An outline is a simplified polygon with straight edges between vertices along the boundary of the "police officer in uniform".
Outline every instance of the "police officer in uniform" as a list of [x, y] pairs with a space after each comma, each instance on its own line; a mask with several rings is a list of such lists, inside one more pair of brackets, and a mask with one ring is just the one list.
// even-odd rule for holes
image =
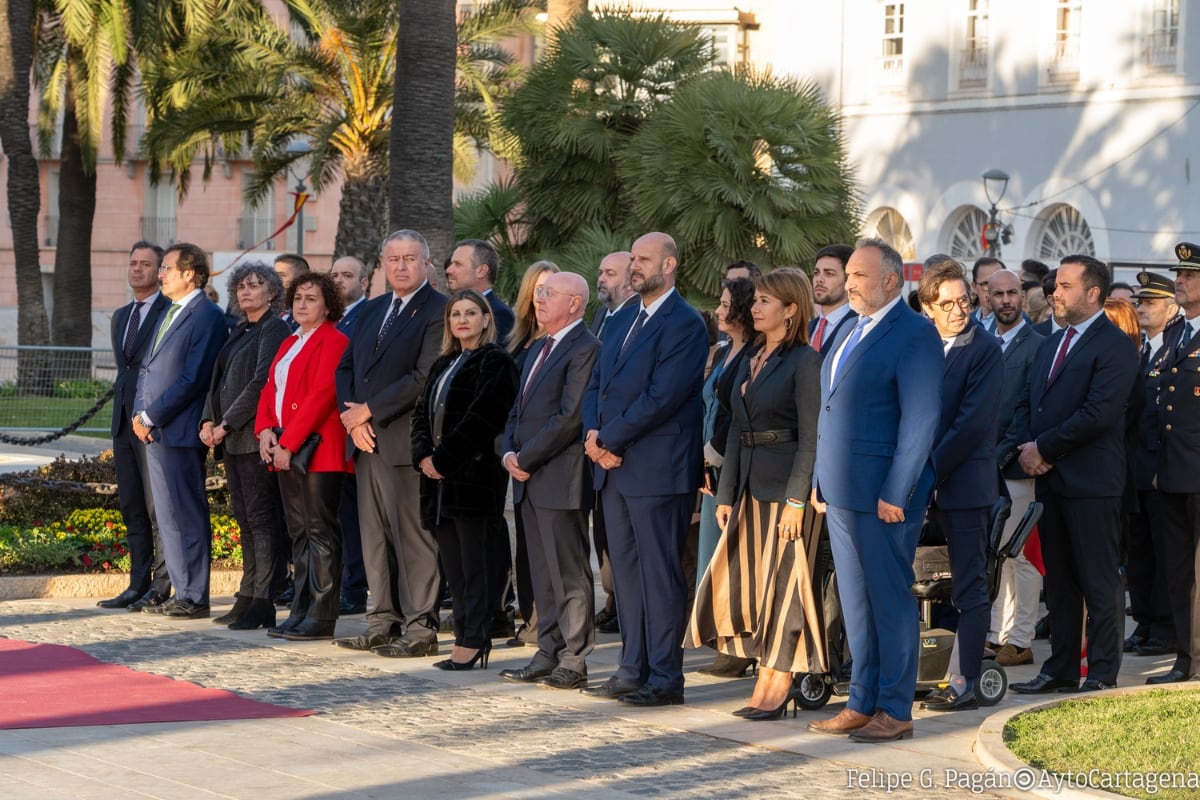
[[1165, 573], [1177, 644], [1176, 659], [1171, 671], [1147, 679], [1152, 684], [1187, 681], [1200, 666], [1200, 610], [1193, 596], [1196, 573], [1197, 542], [1200, 538], [1200, 245], [1185, 242], [1177, 245], [1175, 251], [1179, 263], [1174, 267], [1176, 299], [1184, 315], [1184, 323], [1173, 329], [1168, 345], [1169, 349], [1159, 368], [1161, 381], [1157, 401], [1159, 439], [1156, 484], [1165, 540]]

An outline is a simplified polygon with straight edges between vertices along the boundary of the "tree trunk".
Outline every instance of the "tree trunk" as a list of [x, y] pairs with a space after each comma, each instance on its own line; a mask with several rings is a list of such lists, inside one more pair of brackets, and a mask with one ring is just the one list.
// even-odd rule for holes
[[545, 27], [545, 35], [547, 47], [552, 45], [559, 29], [568, 27], [587, 10], [587, 0], [547, 0], [547, 21]]
[[[95, 171], [88, 172], [84, 165], [75, 107], [74, 84], [68, 76], [64, 101], [64, 115], [61, 151], [59, 195], [59, 227], [53, 285], [54, 307], [52, 325], [52, 341], [57, 346], [90, 347], [92, 340], [91, 305], [92, 298], [91, 249], [97, 185]], [[63, 371], [58, 377], [85, 378], [90, 375], [90, 357], [83, 359], [71, 353], [71, 358], [62, 360]]]
[[357, 257], [373, 272], [376, 266], [380, 243], [386, 235], [388, 196], [388, 163], [385, 154], [376, 154], [353, 159], [345, 158], [342, 162], [343, 184], [333, 259], [348, 255]]
[[449, 254], [453, 241], [452, 175], [453, 162], [454, 90], [457, 33], [455, 0], [402, 0], [400, 10], [391, 139], [390, 188], [390, 229], [415, 229], [428, 239], [434, 263], [439, 266]]
[[[37, 236], [40, 201], [39, 173], [30, 138], [29, 117], [33, 9], [31, 0], [0, 0], [0, 144], [8, 160], [7, 197], [13, 239], [18, 305], [18, 341], [19, 345], [42, 346], [49, 344], [49, 330], [41, 277]], [[18, 360], [18, 387], [20, 392], [47, 394], [53, 389], [45, 354], [22, 352]]]

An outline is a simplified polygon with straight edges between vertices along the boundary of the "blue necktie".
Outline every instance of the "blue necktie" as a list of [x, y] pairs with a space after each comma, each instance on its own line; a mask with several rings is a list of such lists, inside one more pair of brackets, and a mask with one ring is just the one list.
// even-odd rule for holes
[[831, 376], [831, 380], [836, 377], [836, 374], [847, 361], [850, 355], [858, 345], [864, 335], [865, 327], [871, 322], [871, 318], [863, 315], [859, 320], [846, 342], [833, 374]]

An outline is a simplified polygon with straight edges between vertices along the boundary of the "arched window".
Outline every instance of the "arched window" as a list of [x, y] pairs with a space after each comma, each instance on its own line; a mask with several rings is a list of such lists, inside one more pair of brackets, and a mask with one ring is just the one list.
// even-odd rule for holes
[[1095, 256], [1095, 246], [1089, 226], [1081, 213], [1074, 207], [1064, 204], [1055, 204], [1046, 209], [1039, 217], [1039, 223], [1034, 240], [1038, 259], [1049, 262], [1059, 260], [1065, 256], [1079, 254]]
[[969, 263], [983, 255], [982, 233], [988, 218], [986, 212], [974, 206], [962, 206], [951, 215], [947, 231], [947, 239], [946, 250], [949, 255], [965, 263]]
[[916, 259], [916, 249], [912, 234], [909, 226], [899, 211], [890, 207], [882, 207], [872, 212], [868, 217], [864, 230], [866, 236], [881, 239], [897, 250], [905, 261], [912, 261]]

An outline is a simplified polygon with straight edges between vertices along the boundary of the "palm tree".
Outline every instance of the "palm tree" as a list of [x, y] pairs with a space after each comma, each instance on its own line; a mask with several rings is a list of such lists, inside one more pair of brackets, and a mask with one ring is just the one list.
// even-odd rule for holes
[[646, 228], [673, 232], [680, 245], [681, 282], [711, 296], [718, 294], [724, 267], [732, 260], [749, 259], [771, 265], [810, 264], [815, 251], [830, 243], [854, 241], [859, 224], [856, 196], [837, 114], [828, 106], [816, 84], [749, 70], [712, 72], [685, 84], [647, 120], [620, 155], [620, 174], [636, 216]]
[[[33, 0], [9, 0], [0, 4], [0, 144], [8, 161], [7, 197], [13, 241], [18, 302], [18, 344], [23, 345], [45, 345], [49, 343], [49, 329], [42, 288], [37, 231], [40, 202], [39, 173], [33, 153], [27, 121], [29, 107], [33, 44]], [[53, 388], [47, 378], [45, 359], [32, 352], [23, 350], [18, 360], [18, 386], [22, 392], [49, 391]]]

